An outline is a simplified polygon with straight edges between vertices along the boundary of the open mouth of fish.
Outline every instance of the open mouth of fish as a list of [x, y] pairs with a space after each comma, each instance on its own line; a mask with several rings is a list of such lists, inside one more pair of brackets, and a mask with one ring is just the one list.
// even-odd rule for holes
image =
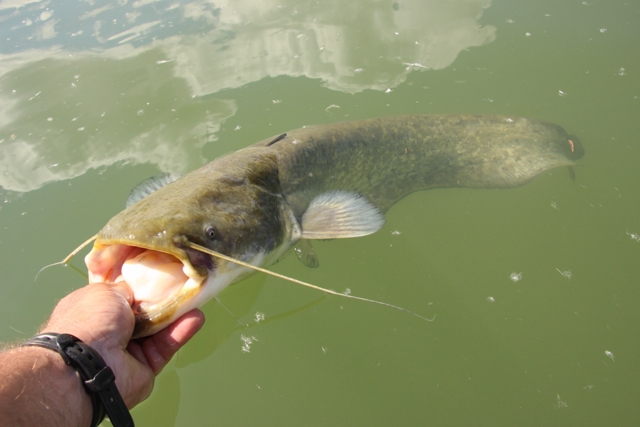
[[89, 254], [85, 257], [90, 283], [111, 283], [126, 282], [133, 292], [134, 298], [133, 309], [136, 320], [133, 338], [140, 337], [155, 333], [183, 314], [201, 305], [202, 295], [213, 267], [213, 262], [209, 256], [189, 248], [184, 250], [184, 254], [172, 254], [148, 248], [117, 243], [113, 244], [103, 243], [98, 240]]

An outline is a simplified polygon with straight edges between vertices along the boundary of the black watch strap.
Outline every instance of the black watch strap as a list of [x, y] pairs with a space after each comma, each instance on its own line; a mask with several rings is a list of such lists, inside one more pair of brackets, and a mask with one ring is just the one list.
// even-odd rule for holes
[[100, 355], [92, 348], [71, 334], [44, 333], [38, 335], [23, 343], [22, 346], [40, 346], [58, 352], [62, 357], [66, 364], [74, 368], [79, 374], [86, 390], [92, 399], [93, 413], [91, 427], [96, 427], [102, 422], [105, 416], [105, 411], [114, 427], [134, 427], [134, 422], [115, 384], [115, 377], [112, 370], [108, 367]]

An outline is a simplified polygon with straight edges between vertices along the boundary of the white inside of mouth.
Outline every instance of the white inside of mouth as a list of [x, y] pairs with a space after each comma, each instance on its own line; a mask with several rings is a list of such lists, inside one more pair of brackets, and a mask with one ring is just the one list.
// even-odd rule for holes
[[136, 302], [142, 306], [150, 307], [161, 303], [182, 290], [186, 284], [190, 282], [190, 277], [185, 273], [186, 266], [174, 256], [153, 250], [123, 245], [112, 245], [96, 250], [95, 247], [85, 259], [88, 269], [90, 283], [102, 282], [109, 283], [126, 282], [133, 291]]
[[134, 293], [136, 300], [148, 302], [161, 301], [169, 297], [182, 288], [183, 284], [187, 283], [188, 278], [183, 271], [183, 264], [173, 256], [163, 253], [151, 250], [146, 250], [132, 258], [128, 258], [122, 265], [120, 278], [130, 286]]

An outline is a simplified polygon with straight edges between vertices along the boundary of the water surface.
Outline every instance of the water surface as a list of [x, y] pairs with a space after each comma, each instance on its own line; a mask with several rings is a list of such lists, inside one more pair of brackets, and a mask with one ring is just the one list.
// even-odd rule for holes
[[621, 1], [348, 1], [121, 2], [99, 1], [82, 3], [6, 0], [0, 6], [0, 341], [29, 338], [44, 320], [58, 299], [86, 282], [69, 268], [54, 267], [33, 278], [42, 266], [61, 259], [121, 209], [132, 186], [158, 172], [187, 172], [222, 154], [303, 125], [403, 114], [477, 113], [528, 116], [557, 123], [580, 137], [587, 151], [572, 181], [566, 168], [550, 171], [526, 186], [510, 190], [435, 190], [411, 195], [389, 211], [385, 228], [370, 237], [314, 244], [322, 267], [308, 270], [291, 256], [272, 269], [321, 286], [401, 306], [436, 319], [430, 323], [388, 308], [324, 295], [274, 278], [255, 276], [221, 293], [220, 299], [247, 327], [242, 326], [214, 301], [204, 307], [208, 323], [159, 376], [153, 396], [132, 412], [138, 426], [238, 425], [333, 426], [337, 425], [562, 426], [636, 425], [640, 420], [637, 398], [640, 386], [639, 297], [640, 203], [638, 183], [640, 80], [640, 5]]

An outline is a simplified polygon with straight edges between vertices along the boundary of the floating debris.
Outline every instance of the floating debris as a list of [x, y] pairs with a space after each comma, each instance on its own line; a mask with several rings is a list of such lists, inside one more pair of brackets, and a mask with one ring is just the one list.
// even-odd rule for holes
[[559, 395], [557, 395], [557, 404], [554, 406], [557, 408], [564, 408], [568, 407], [568, 404], [566, 402], [562, 401]]
[[495, 302], [495, 298], [491, 296], [487, 297], [486, 300], [488, 302], [493, 303]]
[[244, 335], [241, 335], [240, 337], [243, 344], [241, 348], [242, 352], [249, 353], [250, 351], [251, 346], [255, 341], [259, 341], [253, 336], [249, 337]]
[[419, 63], [409, 63], [403, 62], [402, 64], [406, 66], [406, 70], [409, 70], [413, 68], [428, 69], [430, 69], [430, 67], [424, 65]]
[[611, 360], [615, 362], [615, 357], [613, 353], [611, 351], [605, 350], [605, 355], [609, 357], [610, 359], [611, 357]]
[[640, 242], [640, 235], [639, 235], [636, 233], [631, 233], [627, 231], [626, 230], [626, 234], [630, 236], [631, 239], [637, 241], [635, 242]]
[[522, 278], [522, 272], [518, 273], [514, 272], [512, 272], [510, 276], [510, 280], [514, 281], [512, 282], [517, 282], [521, 280]]
[[265, 317], [264, 313], [258, 312], [256, 312], [255, 315], [255, 322], [258, 323], [265, 320]]
[[572, 274], [571, 270], [561, 271], [560, 269], [556, 268], [556, 269], [562, 276], [568, 278], [566, 279], [571, 279], [572, 275]]

